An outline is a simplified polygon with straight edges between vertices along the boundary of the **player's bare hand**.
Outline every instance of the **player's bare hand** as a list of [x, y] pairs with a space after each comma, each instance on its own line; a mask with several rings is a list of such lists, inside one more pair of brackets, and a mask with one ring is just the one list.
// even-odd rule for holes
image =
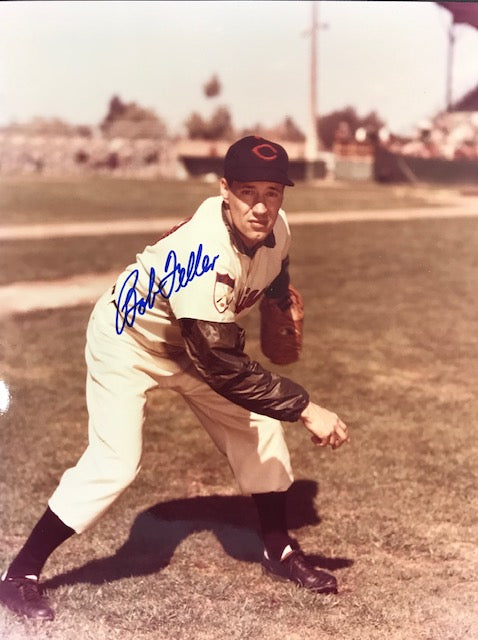
[[348, 432], [348, 428], [342, 420], [334, 413], [312, 402], [310, 402], [301, 414], [301, 419], [305, 427], [313, 434], [311, 439], [313, 443], [323, 447], [329, 445], [334, 449], [338, 448], [344, 443], [350, 441]]

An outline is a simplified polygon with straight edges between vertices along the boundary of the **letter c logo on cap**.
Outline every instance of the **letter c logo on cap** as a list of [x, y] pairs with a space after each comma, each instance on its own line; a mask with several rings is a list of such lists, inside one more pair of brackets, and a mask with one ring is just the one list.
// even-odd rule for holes
[[270, 161], [274, 160], [278, 157], [278, 153], [276, 148], [269, 144], [264, 143], [256, 146], [251, 151], [261, 159], [266, 161]]

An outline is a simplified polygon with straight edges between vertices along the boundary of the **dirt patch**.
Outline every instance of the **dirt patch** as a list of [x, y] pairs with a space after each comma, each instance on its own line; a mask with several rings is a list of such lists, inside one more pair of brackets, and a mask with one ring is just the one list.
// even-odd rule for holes
[[103, 292], [112, 287], [118, 276], [118, 270], [100, 274], [86, 274], [64, 279], [56, 280], [14, 283], [0, 288], [0, 317], [37, 310], [74, 306], [84, 304], [89, 304], [93, 305]]
[[[116, 281], [118, 270], [102, 274], [86, 274], [58, 280], [27, 282], [19, 282], [0, 287], [0, 317], [37, 310], [73, 306], [83, 304], [92, 304]], [[34, 239], [56, 237], [105, 235], [163, 231], [177, 224], [178, 218], [163, 218], [157, 220], [151, 219], [129, 220], [101, 222], [85, 222], [62, 224], [0, 226], [0, 240], [25, 239]], [[353, 221], [367, 221], [425, 219], [459, 217], [478, 217], [478, 198], [468, 198], [460, 201], [459, 205], [448, 207], [417, 208], [375, 211], [352, 211], [323, 213], [311, 212], [299, 212], [288, 214], [289, 224], [335, 224]]]
[[[61, 237], [127, 234], [147, 232], [162, 232], [178, 224], [183, 219], [175, 217], [153, 218], [108, 221], [96, 221], [67, 223], [63, 224], [51, 223], [28, 225], [0, 225], [0, 240], [39, 239]], [[478, 216], [478, 197], [461, 198], [454, 205], [426, 207], [414, 207], [403, 209], [336, 211], [330, 212], [318, 212], [308, 211], [287, 213], [287, 217], [290, 224], [317, 224], [342, 223], [352, 221], [371, 221], [394, 220], [425, 219], [453, 217], [471, 217]]]

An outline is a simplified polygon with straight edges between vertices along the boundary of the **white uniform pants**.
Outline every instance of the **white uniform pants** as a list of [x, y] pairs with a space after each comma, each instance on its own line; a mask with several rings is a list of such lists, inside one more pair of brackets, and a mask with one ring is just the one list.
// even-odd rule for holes
[[157, 387], [176, 391], [183, 396], [220, 451], [225, 454], [242, 493], [256, 493], [287, 490], [293, 480], [288, 449], [285, 442], [281, 423], [271, 418], [250, 412], [220, 396], [205, 383], [186, 360], [183, 369], [177, 362], [146, 349], [127, 330], [117, 336], [115, 329], [115, 308], [106, 294], [97, 303], [90, 319], [87, 332], [86, 359], [88, 368], [86, 391], [89, 416], [89, 445], [75, 466], [67, 470], [49, 501], [50, 508], [66, 524], [79, 533], [94, 523], [135, 478], [139, 470], [142, 450], [142, 434], [147, 391]]

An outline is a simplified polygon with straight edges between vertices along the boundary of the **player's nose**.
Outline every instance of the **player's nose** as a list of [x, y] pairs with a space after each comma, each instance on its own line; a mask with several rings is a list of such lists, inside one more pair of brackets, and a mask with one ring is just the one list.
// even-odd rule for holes
[[267, 214], [267, 208], [265, 204], [260, 200], [259, 200], [254, 204], [253, 209], [254, 214], [259, 216], [263, 216]]

